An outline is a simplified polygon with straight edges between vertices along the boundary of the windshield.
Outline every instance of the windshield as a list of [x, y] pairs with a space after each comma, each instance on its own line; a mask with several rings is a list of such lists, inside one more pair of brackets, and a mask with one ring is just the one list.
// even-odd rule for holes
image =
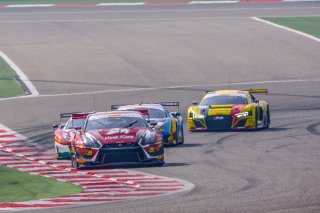
[[65, 129], [69, 129], [82, 128], [84, 123], [86, 119], [72, 119], [68, 121], [65, 127]]
[[154, 109], [150, 108], [148, 109], [149, 115], [149, 116], [151, 119], [155, 118], [159, 119], [167, 117], [166, 116], [164, 111], [158, 109]]
[[126, 108], [122, 109], [119, 110], [123, 110], [136, 111], [144, 110], [148, 110], [149, 115], [143, 115], [143, 116], [146, 120], [151, 119], [159, 119], [166, 118], [166, 114], [163, 110], [151, 108]]
[[121, 117], [123, 116], [115, 117], [108, 117], [104, 116], [91, 116], [88, 120], [86, 126], [86, 131], [99, 130], [113, 128], [133, 128], [131, 127], [138, 128], [146, 128], [146, 124], [145, 120], [141, 117], [134, 116], [130, 117]]
[[232, 104], [247, 104], [247, 100], [245, 96], [227, 95], [212, 95], [214, 96], [209, 96], [203, 99], [200, 105], [203, 106], [217, 105]]

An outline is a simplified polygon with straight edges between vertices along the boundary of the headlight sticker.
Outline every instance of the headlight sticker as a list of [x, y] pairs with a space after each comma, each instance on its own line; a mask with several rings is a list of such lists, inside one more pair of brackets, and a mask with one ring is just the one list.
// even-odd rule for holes
[[234, 115], [235, 117], [239, 118], [249, 116], [253, 113], [247, 112], [241, 112], [243, 113], [238, 113]]
[[203, 119], [205, 116], [206, 115], [198, 114], [193, 113], [193, 119]]

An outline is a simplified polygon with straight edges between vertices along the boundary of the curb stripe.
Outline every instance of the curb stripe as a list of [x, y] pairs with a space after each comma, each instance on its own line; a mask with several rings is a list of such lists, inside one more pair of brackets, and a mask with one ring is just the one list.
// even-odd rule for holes
[[21, 8], [36, 7], [48, 7], [55, 6], [55, 4], [19, 4], [17, 5], [5, 5], [5, 7], [12, 8]]
[[15, 138], [16, 136], [15, 135], [7, 134], [5, 135], [0, 135], [0, 137], [1, 139], [6, 138]]
[[83, 198], [88, 197], [96, 196], [103, 197], [107, 197], [105, 198], [112, 197], [131, 197], [135, 196], [140, 197], [153, 196], [163, 194], [161, 193], [154, 192], [146, 193], [137, 193], [127, 194], [129, 193], [121, 194], [110, 194], [104, 193], [98, 192], [100, 193], [83, 194], [78, 194], [71, 197], [85, 197]]
[[0, 144], [3, 143], [14, 143], [21, 142], [21, 140], [3, 140], [3, 138], [0, 139]]
[[57, 207], [71, 205], [69, 204], [25, 204], [9, 203], [0, 203], [0, 208], [13, 208], [30, 207]]
[[51, 199], [48, 201], [53, 202], [64, 202], [68, 203], [77, 202], [101, 202], [118, 201], [123, 201], [123, 199], [101, 199], [97, 198], [91, 199], [77, 199], [79, 200], [64, 198], [66, 199], [60, 198], [62, 199]]
[[[30, 210], [40, 208], [44, 208], [82, 204], [85, 202], [90, 204], [99, 203], [124, 201], [124, 200], [171, 194], [176, 191], [186, 191], [192, 189], [194, 185], [185, 181], [176, 179], [158, 176], [131, 170], [114, 170], [110, 169], [88, 170], [78, 170], [70, 167], [70, 162], [56, 160], [53, 154], [40, 152], [39, 148], [31, 144], [27, 144], [20, 140], [0, 140], [3, 143], [0, 143], [0, 159], [1, 163], [9, 167], [40, 176], [49, 177], [62, 182], [69, 182], [81, 186], [84, 191], [77, 194], [62, 197], [22, 202], [0, 203], [0, 211], [19, 210]], [[21, 138], [25, 138], [21, 135], [17, 134], [13, 131], [9, 130], [12, 135]], [[6, 131], [1, 129], [0, 124], [0, 133]]]

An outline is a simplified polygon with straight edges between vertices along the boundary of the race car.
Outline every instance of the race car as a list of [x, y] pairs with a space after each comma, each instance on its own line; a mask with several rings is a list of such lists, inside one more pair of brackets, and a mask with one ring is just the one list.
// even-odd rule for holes
[[268, 128], [270, 124], [270, 119], [269, 106], [267, 102], [262, 100], [258, 100], [251, 94], [256, 93], [267, 93], [267, 89], [259, 89], [255, 90], [252, 89], [248, 90], [222, 90], [207, 92], [199, 104], [195, 102], [188, 110], [188, 130], [193, 131], [218, 130], [254, 129], [264, 128]]
[[60, 119], [69, 118], [67, 122], [59, 125], [53, 125], [54, 130], [55, 129], [54, 133], [55, 143], [55, 157], [58, 159], [63, 159], [70, 158], [70, 151], [69, 147], [71, 143], [70, 140], [75, 130], [80, 129], [83, 125], [86, 119], [86, 117], [91, 113], [84, 112], [82, 113], [64, 113], [60, 114]]
[[128, 111], [112, 111], [108, 112], [100, 112], [88, 115], [83, 128], [77, 132], [71, 142], [70, 153], [71, 151], [71, 163], [72, 167], [79, 168], [120, 165], [141, 164], [151, 164], [160, 166], [164, 164], [164, 151], [161, 133], [158, 132], [150, 127], [140, 112]]
[[179, 112], [173, 112], [169, 113], [165, 107], [179, 107], [179, 102], [161, 102], [156, 104], [144, 104], [118, 105], [112, 105], [110, 110], [119, 110], [121, 111], [126, 110], [135, 111], [146, 110], [149, 112], [145, 115], [145, 119], [155, 128], [162, 133], [164, 145], [176, 145], [184, 143], [183, 120]]

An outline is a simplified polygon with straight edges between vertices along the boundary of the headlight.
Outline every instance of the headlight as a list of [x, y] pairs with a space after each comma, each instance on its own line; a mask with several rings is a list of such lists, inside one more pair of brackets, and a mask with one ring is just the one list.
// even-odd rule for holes
[[143, 146], [146, 145], [154, 144], [156, 141], [156, 136], [155, 132], [150, 132], [152, 133], [147, 133], [143, 135], [138, 139], [138, 143]]
[[163, 133], [166, 127], [166, 122], [162, 122], [164, 123], [160, 123], [159, 128], [158, 126], [157, 130], [162, 133], [162, 131]]
[[59, 137], [55, 137], [55, 141], [58, 143], [60, 143], [61, 139]]
[[250, 112], [241, 112], [243, 113], [239, 113], [235, 114], [235, 117], [239, 118], [249, 116], [253, 113]]
[[99, 148], [101, 145], [94, 137], [88, 134], [87, 135], [83, 135], [82, 137], [84, 144], [86, 148]]
[[202, 114], [197, 114], [193, 113], [192, 117], [194, 118], [192, 119], [202, 119], [206, 116]]
[[70, 135], [68, 133], [64, 132], [63, 131], [63, 135], [62, 133], [64, 139], [67, 141], [70, 141]]

